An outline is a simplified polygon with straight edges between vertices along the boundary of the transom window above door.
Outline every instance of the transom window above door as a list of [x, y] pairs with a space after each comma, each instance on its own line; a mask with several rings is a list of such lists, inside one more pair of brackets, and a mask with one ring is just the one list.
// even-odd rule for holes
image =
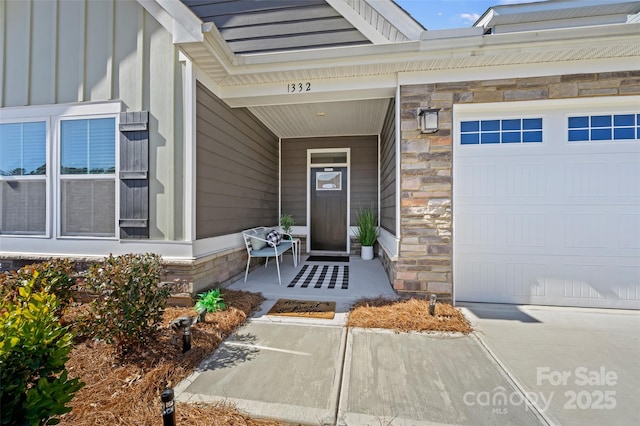
[[341, 152], [311, 152], [311, 164], [347, 164], [347, 151]]

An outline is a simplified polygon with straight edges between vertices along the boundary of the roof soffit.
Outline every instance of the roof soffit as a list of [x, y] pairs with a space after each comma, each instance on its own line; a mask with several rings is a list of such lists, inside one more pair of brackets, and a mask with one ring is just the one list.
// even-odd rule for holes
[[[636, 37], [640, 30], [640, 23], [589, 27], [490, 35], [336, 48], [320, 49], [251, 55], [234, 55], [215, 25], [201, 24], [202, 41], [191, 38], [186, 42], [176, 42], [182, 51], [220, 87], [228, 86], [249, 85], [316, 79], [331, 79], [374, 76], [387, 76], [402, 72], [407, 72], [508, 65], [640, 56], [640, 40]], [[163, 25], [168, 25], [168, 16], [178, 20], [181, 25], [194, 24], [192, 11], [177, 10], [182, 15], [172, 16], [169, 12], [176, 13], [168, 4], [177, 3], [170, 0], [138, 0], [147, 10], [152, 9], [164, 21]], [[168, 7], [159, 12], [155, 6]]]
[[482, 27], [490, 27], [508, 24], [521, 24], [525, 23], [532, 24], [551, 21], [559, 21], [583, 18], [602, 19], [606, 19], [610, 16], [622, 16], [631, 15], [640, 12], [640, 1], [632, 0], [550, 0], [545, 2], [538, 2], [497, 6], [488, 9], [476, 22], [473, 26]]
[[639, 23], [604, 27], [542, 31], [522, 33], [499, 34], [461, 38], [400, 43], [390, 45], [368, 46], [340, 49], [330, 49], [324, 52], [314, 51], [299, 52], [276, 55], [265, 55], [241, 58], [221, 84], [225, 85], [246, 84], [250, 81], [259, 82], [289, 81], [293, 78], [339, 78], [391, 74], [399, 72], [496, 65], [541, 63], [559, 61], [636, 56], [640, 55]]

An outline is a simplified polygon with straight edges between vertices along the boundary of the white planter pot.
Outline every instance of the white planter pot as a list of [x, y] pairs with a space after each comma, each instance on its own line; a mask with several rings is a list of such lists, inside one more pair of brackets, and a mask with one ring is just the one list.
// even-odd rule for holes
[[374, 246], [362, 246], [361, 249], [361, 258], [364, 260], [372, 260], [374, 256], [373, 247]]

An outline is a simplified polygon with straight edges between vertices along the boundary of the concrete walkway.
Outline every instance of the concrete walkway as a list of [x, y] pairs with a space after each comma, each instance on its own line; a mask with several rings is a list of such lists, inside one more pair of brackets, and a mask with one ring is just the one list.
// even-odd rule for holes
[[[191, 375], [175, 388], [178, 401], [201, 402], [227, 401], [253, 416], [311, 425], [538, 425], [542, 424], [591, 425], [612, 424], [639, 424], [640, 376], [640, 316], [635, 312], [477, 304], [467, 304], [461, 308], [478, 331], [469, 336], [419, 333], [394, 333], [386, 330], [346, 329], [344, 325], [349, 306], [361, 296], [394, 296], [379, 261], [366, 262], [353, 258], [349, 261], [351, 278], [348, 290], [286, 287], [299, 269], [286, 263], [282, 263], [283, 285], [278, 286], [274, 268], [260, 268], [251, 274], [247, 283], [239, 281], [231, 288], [262, 292], [267, 299], [248, 323], [231, 336]], [[268, 316], [268, 309], [281, 297], [312, 300], [332, 300], [338, 303], [334, 320], [302, 319]], [[566, 406], [573, 394], [565, 392], [575, 392], [575, 409]], [[555, 382], [563, 375], [567, 377], [567, 384]]]
[[397, 334], [386, 330], [347, 329], [343, 327], [322, 325], [316, 320], [314, 324], [305, 325], [282, 322], [251, 321], [226, 340], [200, 368], [176, 388], [179, 401], [198, 402], [228, 401], [253, 416], [311, 425], [425, 425], [429, 424], [492, 425], [498, 424], [537, 425], [541, 424], [522, 396], [507, 410], [497, 410], [489, 404], [483, 404], [482, 394], [499, 388], [507, 395], [519, 393], [473, 336], [451, 336], [408, 333]]

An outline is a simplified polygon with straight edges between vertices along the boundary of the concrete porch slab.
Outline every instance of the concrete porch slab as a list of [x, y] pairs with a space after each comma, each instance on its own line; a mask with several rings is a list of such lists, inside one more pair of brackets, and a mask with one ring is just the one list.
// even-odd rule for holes
[[[227, 288], [234, 290], [240, 290], [260, 293], [267, 299], [253, 316], [252, 320], [279, 323], [298, 323], [303, 324], [316, 323], [322, 325], [343, 325], [346, 321], [346, 317], [352, 304], [362, 298], [372, 298], [380, 296], [392, 299], [398, 298], [392, 287], [379, 259], [365, 261], [356, 256], [351, 256], [348, 263], [314, 262], [306, 262], [307, 256], [302, 256], [302, 260], [298, 267], [294, 267], [291, 256], [285, 255], [284, 260], [280, 265], [282, 280], [282, 285], [278, 284], [277, 273], [275, 265], [272, 259], [266, 268], [262, 266], [256, 268], [250, 272], [246, 284], [243, 279], [237, 281]], [[300, 271], [304, 264], [315, 265], [349, 265], [349, 285], [347, 289], [337, 288], [316, 288], [312, 286], [305, 288], [287, 286]], [[336, 301], [336, 313], [333, 320], [283, 318], [274, 316], [267, 316], [267, 313], [279, 298], [302, 300]]]

